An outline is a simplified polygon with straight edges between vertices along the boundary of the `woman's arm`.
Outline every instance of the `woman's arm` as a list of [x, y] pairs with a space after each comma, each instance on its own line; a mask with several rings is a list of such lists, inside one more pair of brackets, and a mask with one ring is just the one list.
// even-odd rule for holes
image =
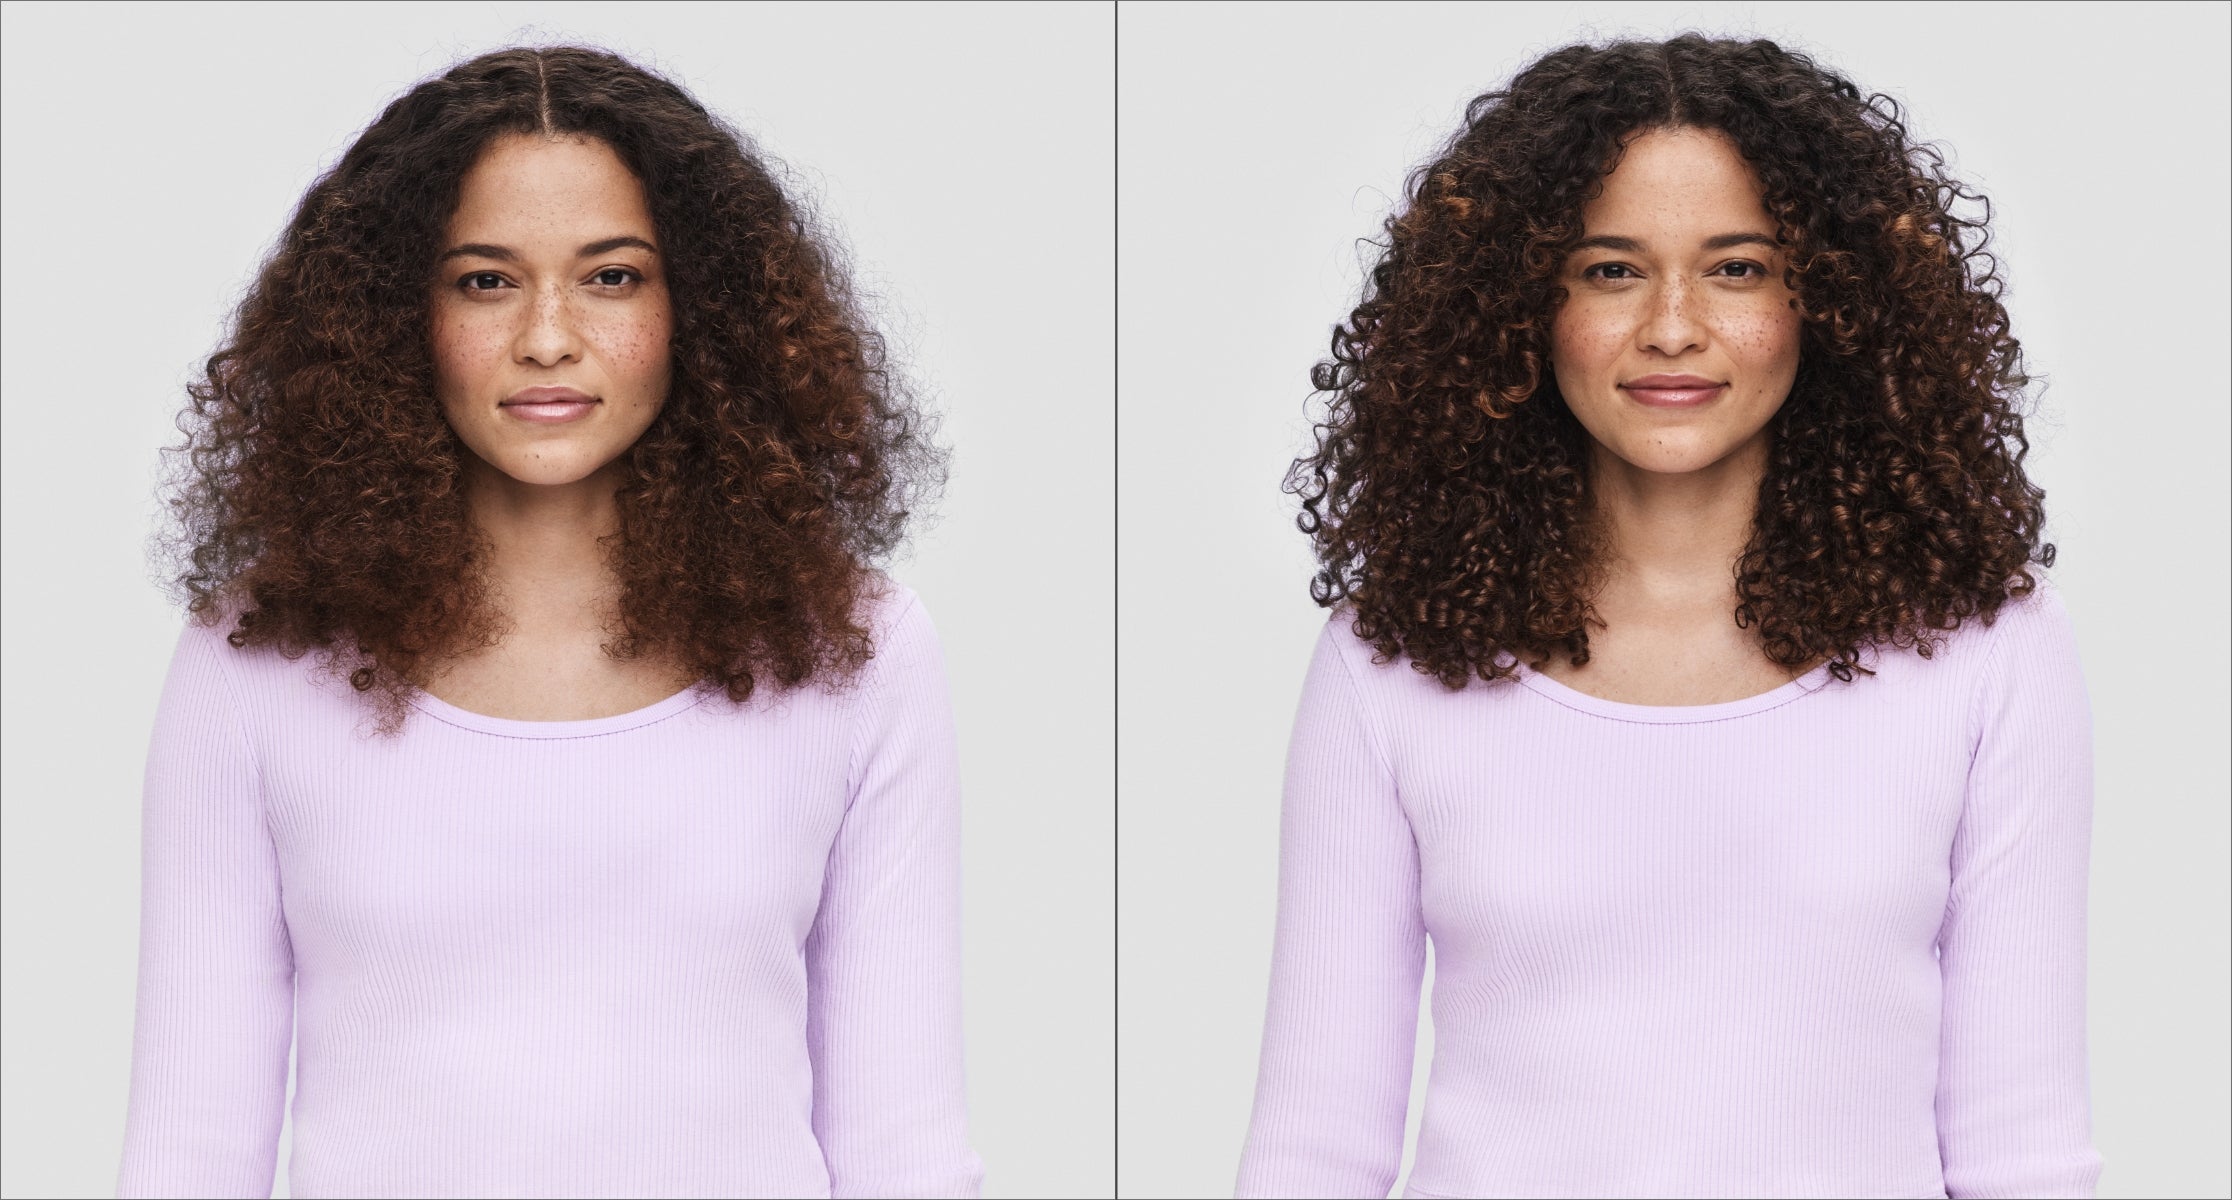
[[806, 946], [809, 993], [809, 1042], [815, 1078], [813, 1119], [836, 1197], [973, 1197], [979, 1194], [983, 1167], [968, 1145], [963, 1074], [961, 999], [959, 788], [954, 731], [940, 649], [928, 618], [910, 594], [887, 626], [877, 631], [876, 655], [859, 682], [860, 725], [855, 742], [851, 799], [828, 861], [819, 912]]
[[1279, 897], [1271, 985], [1254, 1110], [1236, 1193], [1240, 1197], [1386, 1197], [1400, 1167], [1425, 952], [1417, 847], [1385, 756], [1368, 727], [1355, 680], [1334, 638], [1351, 638], [1345, 618], [1336, 617], [1321, 636], [1307, 677], [1290, 744], [1282, 811]]
[[1950, 1197], [2091, 1197], [2102, 1166], [2090, 1136], [2085, 1020], [2087, 884], [2092, 796], [2091, 721], [2073, 627], [2057, 595], [2045, 588], [2003, 609], [1978, 687], [1975, 716], [1980, 731], [1951, 858], [1951, 891], [1938, 942], [1943, 991], [1937, 1119], [1945, 1186]]
[[188, 624], [178, 641], [160, 700], [146, 765], [142, 802], [142, 893], [135, 1032], [126, 1133], [117, 1193], [121, 1197], [268, 1197], [273, 1186], [293, 1026], [293, 957], [282, 912], [276, 851], [266, 823], [260, 779], [225, 663], [224, 631]]

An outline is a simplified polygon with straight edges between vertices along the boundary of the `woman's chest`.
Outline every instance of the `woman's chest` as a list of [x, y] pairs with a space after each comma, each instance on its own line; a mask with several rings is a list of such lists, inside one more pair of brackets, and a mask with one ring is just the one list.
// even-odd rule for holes
[[1418, 844], [1423, 907], [1437, 939], [1570, 944], [1574, 939], [1706, 937], [1769, 926], [1816, 934], [1873, 925], [1927, 938], [1942, 917], [1952, 839], [1960, 818], [1969, 751], [1960, 729], [1899, 720], [1893, 712], [1889, 727], [1866, 730], [1750, 718], [1699, 725], [1651, 725], [1580, 719], [1556, 733], [1539, 730], [1455, 737], [1437, 754], [1398, 765], [1398, 786]]
[[710, 941], [775, 933], [802, 942], [811, 926], [830, 849], [846, 809], [846, 761], [841, 747], [751, 747], [746, 740], [719, 750], [700, 745], [633, 745], [614, 738], [531, 740], [464, 735], [360, 758], [341, 769], [302, 753], [267, 759], [265, 789], [290, 928], [317, 945], [365, 947], [463, 936], [523, 940], [627, 929], [701, 934]]

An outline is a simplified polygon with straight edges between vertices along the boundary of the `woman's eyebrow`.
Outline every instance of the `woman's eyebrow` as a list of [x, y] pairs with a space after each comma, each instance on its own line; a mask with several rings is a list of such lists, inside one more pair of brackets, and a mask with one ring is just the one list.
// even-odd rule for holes
[[1772, 237], [1754, 232], [1721, 234], [1706, 240], [1702, 245], [1703, 249], [1709, 251], [1726, 249], [1741, 245], [1757, 245], [1773, 249], [1778, 247], [1777, 241]]
[[[1712, 251], [1753, 244], [1773, 248], [1779, 244], [1771, 237], [1755, 232], [1722, 233], [1707, 239], [1700, 245], [1703, 250]], [[1598, 235], [1585, 238], [1575, 244], [1574, 251], [1599, 248], [1624, 253], [1644, 253], [1644, 245], [1637, 239], [1615, 235]]]
[[509, 262], [518, 260], [517, 254], [509, 248], [491, 244], [469, 243], [456, 246], [444, 252], [437, 261], [441, 262], [460, 257], [480, 257]]
[[580, 249], [579, 254], [584, 257], [599, 255], [624, 247], [638, 248], [653, 254], [657, 254], [657, 247], [647, 240], [633, 235], [620, 235], [588, 244]]
[[[437, 261], [441, 262], [460, 257], [479, 257], [508, 262], [518, 262], [519, 255], [509, 247], [483, 243], [469, 243], [456, 246], [444, 252]], [[657, 253], [657, 247], [647, 240], [633, 235], [620, 235], [590, 243], [581, 247], [577, 253], [582, 257], [594, 256], [625, 247], [638, 248], [653, 254]]]

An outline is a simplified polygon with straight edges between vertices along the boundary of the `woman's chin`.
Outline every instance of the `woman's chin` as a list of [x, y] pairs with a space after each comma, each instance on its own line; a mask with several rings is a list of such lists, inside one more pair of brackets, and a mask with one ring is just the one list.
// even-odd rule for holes
[[1691, 474], [1710, 468], [1725, 457], [1718, 447], [1684, 445], [1680, 446], [1653, 445], [1635, 448], [1613, 455], [1633, 472], [1652, 475], [1675, 476]]
[[1722, 466], [1744, 449], [1757, 435], [1743, 437], [1702, 429], [1659, 429], [1620, 438], [1610, 446], [1599, 445], [1600, 452], [1610, 450], [1608, 457], [1633, 472], [1663, 476], [1676, 476], [1698, 473]]
[[496, 455], [490, 463], [500, 475], [513, 484], [540, 487], [562, 487], [580, 483], [609, 463], [612, 459], [583, 455], [528, 455], [523, 453], [514, 455]]

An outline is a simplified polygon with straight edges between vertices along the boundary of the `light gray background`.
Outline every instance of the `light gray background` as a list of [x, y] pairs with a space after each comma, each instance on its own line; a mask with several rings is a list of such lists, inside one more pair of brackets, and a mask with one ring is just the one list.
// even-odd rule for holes
[[791, 166], [855, 252], [866, 287], [886, 298], [907, 359], [940, 403], [955, 456], [942, 520], [894, 572], [921, 593], [945, 644], [959, 726], [965, 793], [966, 1004], [971, 1125], [991, 1196], [1108, 1196], [1112, 1170], [1112, 422], [1113, 18], [1108, 5], [818, 6], [535, 4], [8, 6], [4, 26], [4, 546], [5, 1031], [3, 1193], [12, 1196], [112, 1195], [126, 1098], [136, 950], [139, 775], [160, 683], [179, 620], [148, 580], [142, 556], [157, 446], [169, 442], [182, 385], [305, 187], [396, 94], [455, 61], [514, 40], [589, 40], [666, 71]]
[[1119, 23], [1120, 368], [1120, 1190], [1130, 1197], [1229, 1196], [1249, 1112], [1273, 926], [1279, 782], [1288, 727], [1321, 613], [1306, 596], [1311, 561], [1278, 480], [1306, 440], [1307, 373], [1361, 281], [1355, 239], [1373, 235], [1408, 172], [1456, 128], [1463, 104], [1550, 48], [1599, 34], [1756, 33], [1813, 52], [1869, 89], [1891, 93], [1994, 201], [2017, 333], [2047, 386], [2030, 469], [2046, 489], [2060, 584], [2078, 626], [2096, 723], [2097, 787], [2091, 938], [2091, 1056], [2104, 1197], [2227, 1196], [2227, 1010], [2227, 439], [2228, 11], [2225, 5], [1590, 4], [1202, 6], [1123, 3]]

